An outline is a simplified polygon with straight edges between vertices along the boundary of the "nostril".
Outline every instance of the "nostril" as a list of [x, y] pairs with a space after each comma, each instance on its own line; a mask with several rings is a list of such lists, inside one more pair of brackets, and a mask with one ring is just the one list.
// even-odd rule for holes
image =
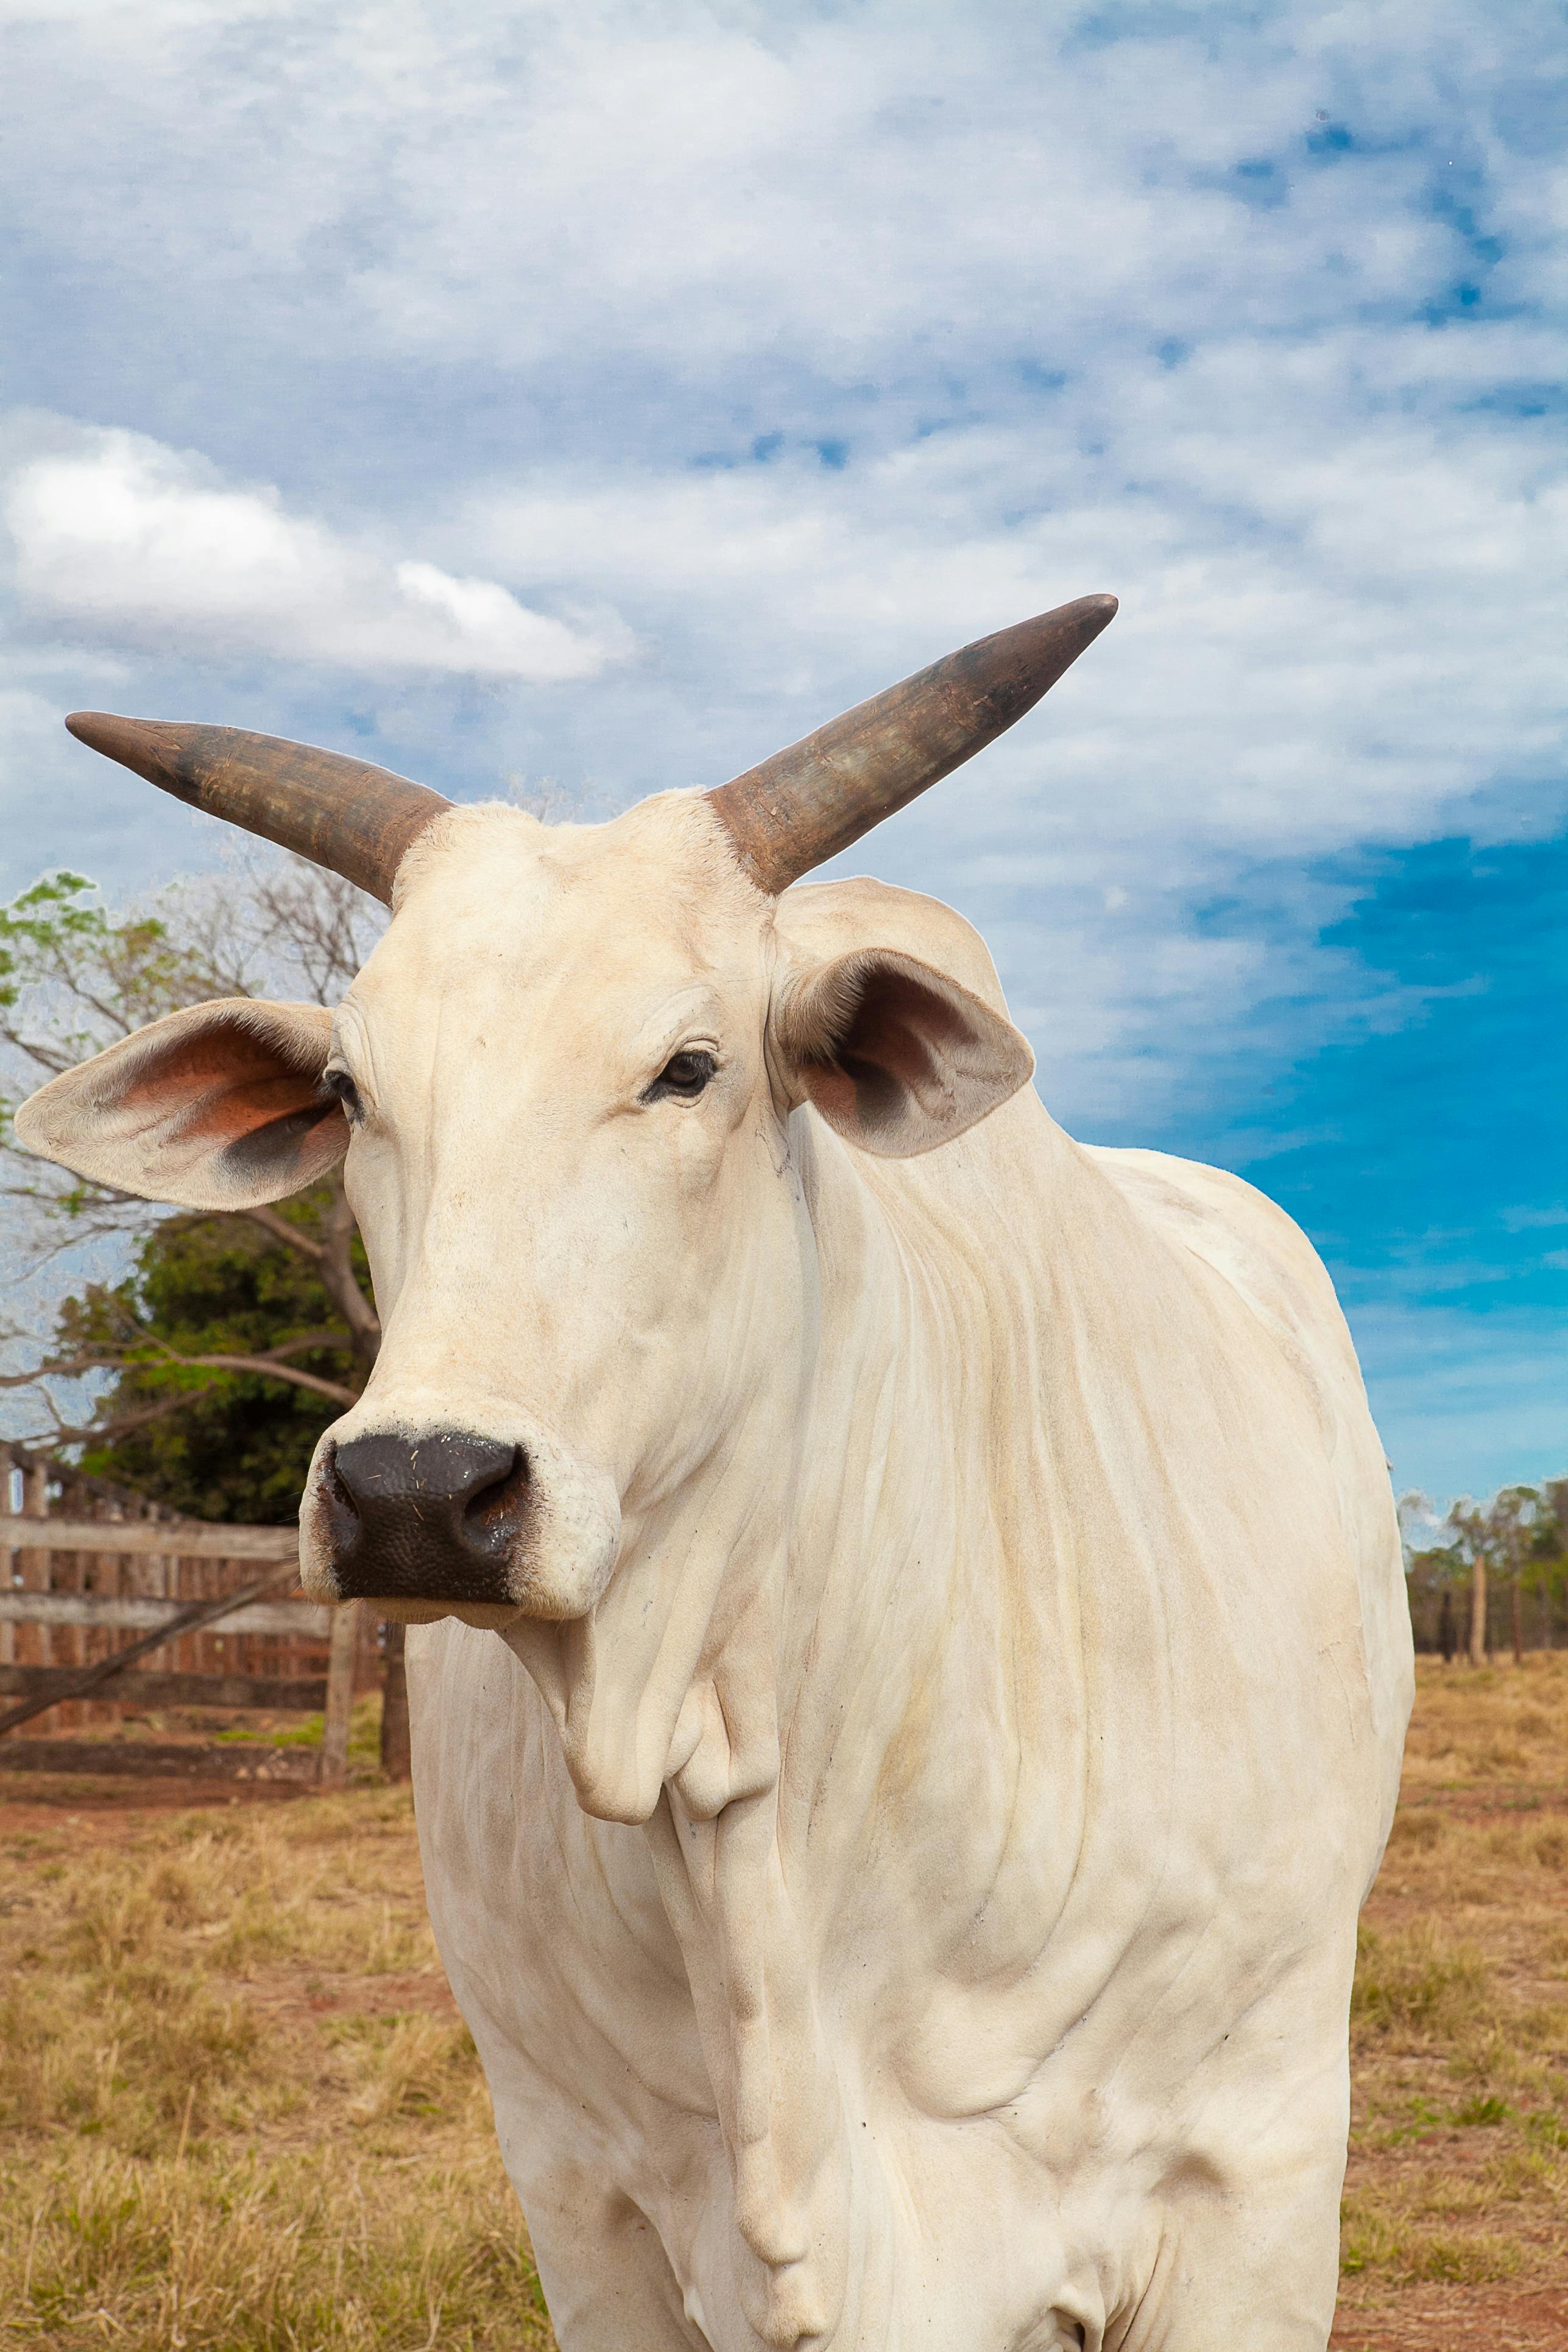
[[340, 1587], [358, 1597], [380, 1593], [505, 1602], [510, 1597], [513, 1559], [538, 1497], [530, 1493], [530, 1462], [520, 1444], [460, 1430], [437, 1430], [414, 1433], [383, 1430], [348, 1435], [323, 1452], [320, 1486]]
[[522, 1525], [528, 1504], [530, 1479], [528, 1458], [522, 1447], [514, 1447], [504, 1473], [468, 1496], [463, 1512], [463, 1539], [475, 1549], [489, 1553], [502, 1553]]
[[342, 1548], [352, 1542], [361, 1530], [362, 1519], [357, 1503], [339, 1467], [337, 1445], [329, 1444], [322, 1456], [321, 1485], [328, 1513], [334, 1544]]

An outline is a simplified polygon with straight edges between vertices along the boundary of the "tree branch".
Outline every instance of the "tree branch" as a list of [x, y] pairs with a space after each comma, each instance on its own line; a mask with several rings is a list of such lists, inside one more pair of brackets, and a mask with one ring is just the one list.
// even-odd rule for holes
[[210, 1369], [273, 1378], [293, 1384], [347, 1406], [358, 1402], [358, 1392], [338, 1382], [279, 1363], [274, 1358], [216, 1353], [188, 1357], [171, 1354], [169, 1360], [182, 1369]]
[[[331, 1331], [304, 1334], [260, 1355], [220, 1353], [183, 1354], [159, 1339], [131, 1342], [122, 1353], [98, 1352], [48, 1362], [27, 1373], [0, 1375], [0, 1388], [20, 1388], [52, 1379], [78, 1379], [93, 1370], [132, 1370], [163, 1367], [185, 1370], [215, 1370], [278, 1379], [349, 1406], [357, 1401], [358, 1392], [340, 1383], [289, 1365], [283, 1358], [308, 1348], [343, 1346], [342, 1335]], [[132, 1349], [155, 1346], [159, 1353], [153, 1361]]]
[[96, 1354], [62, 1360], [40, 1366], [30, 1371], [0, 1375], [0, 1389], [11, 1389], [26, 1387], [51, 1378], [70, 1379], [79, 1378], [92, 1370], [110, 1369], [123, 1369], [125, 1359]]
[[321, 1329], [302, 1333], [279, 1343], [276, 1347], [261, 1351], [257, 1360], [270, 1362], [281, 1362], [292, 1356], [310, 1349], [325, 1349], [342, 1350], [346, 1344], [342, 1332], [335, 1329]]
[[110, 1420], [77, 1427], [62, 1423], [58, 1417], [47, 1442], [50, 1446], [111, 1442], [138, 1428], [168, 1418], [195, 1402], [207, 1392], [206, 1389], [179, 1391], [153, 1404], [116, 1416]]
[[280, 1216], [273, 1208], [262, 1205], [237, 1213], [256, 1224], [271, 1237], [317, 1264], [326, 1256], [323, 1245], [300, 1228]]

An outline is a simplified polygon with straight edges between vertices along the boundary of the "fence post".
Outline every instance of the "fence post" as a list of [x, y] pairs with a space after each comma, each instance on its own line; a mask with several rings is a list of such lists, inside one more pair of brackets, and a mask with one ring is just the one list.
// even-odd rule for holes
[[328, 1679], [319, 1783], [324, 1788], [341, 1789], [346, 1781], [349, 1731], [353, 1696], [353, 1676], [357, 1647], [359, 1603], [340, 1603], [333, 1611], [330, 1639]]
[[[22, 1517], [46, 1519], [49, 1513], [47, 1468], [39, 1459], [24, 1456]], [[45, 1591], [50, 1588], [51, 1555], [46, 1550], [21, 1548], [15, 1555], [15, 1572], [23, 1590]], [[32, 1663], [49, 1664], [56, 1663], [52, 1628], [35, 1627], [31, 1629]]]
[[387, 1622], [385, 1628], [384, 1673], [381, 1737], [381, 1766], [387, 1779], [394, 1782], [405, 1782], [411, 1778], [411, 1755], [405, 1662], [405, 1626], [400, 1622]]
[[[0, 1443], [0, 1500], [7, 1516], [14, 1512], [13, 1480], [14, 1476], [12, 1451], [8, 1444]], [[16, 1661], [15, 1630], [9, 1622], [0, 1626], [0, 1664], [10, 1664]], [[9, 1546], [0, 1546], [0, 1585], [7, 1591], [13, 1588], [14, 1552]]]
[[[122, 1560], [120, 1554], [106, 1550], [79, 1555], [78, 1589], [117, 1594], [121, 1586]], [[124, 1507], [105, 1498], [93, 1496], [89, 1490], [76, 1481], [81, 1517], [107, 1526], [125, 1520]], [[82, 1663], [94, 1662], [118, 1645], [114, 1634], [107, 1630], [96, 1637], [84, 1633], [81, 1653]], [[123, 1709], [98, 1702], [79, 1702], [74, 1713], [81, 1723], [105, 1717], [122, 1718]], [[62, 1509], [75, 1509], [75, 1496], [68, 1488], [68, 1497], [62, 1499]]]

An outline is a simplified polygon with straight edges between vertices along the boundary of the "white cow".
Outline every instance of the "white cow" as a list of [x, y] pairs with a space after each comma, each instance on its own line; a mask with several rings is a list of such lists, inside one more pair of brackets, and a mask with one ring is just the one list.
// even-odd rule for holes
[[219, 1208], [277, 1199], [342, 1152], [384, 1322], [382, 1356], [363, 1398], [321, 1441], [302, 1516], [309, 1588], [408, 1616], [417, 1808], [432, 1919], [473, 2032], [564, 2352], [1321, 2352], [1333, 2312], [1354, 1926], [1390, 1824], [1411, 1689], [1411, 1648], [1393, 1501], [1348, 1334], [1322, 1266], [1288, 1218], [1237, 1179], [1152, 1153], [1081, 1149], [1042, 1108], [983, 942], [944, 906], [870, 882], [788, 884], [1026, 709], [1114, 609], [1091, 599], [955, 656], [715, 794], [665, 793], [606, 825], [546, 827], [507, 807], [453, 808], [398, 779], [265, 739], [91, 718], [72, 725], [145, 773], [391, 895], [395, 919], [334, 1020], [310, 1007], [223, 1004], [174, 1015], [42, 1090], [18, 1121], [35, 1150], [149, 1196]]

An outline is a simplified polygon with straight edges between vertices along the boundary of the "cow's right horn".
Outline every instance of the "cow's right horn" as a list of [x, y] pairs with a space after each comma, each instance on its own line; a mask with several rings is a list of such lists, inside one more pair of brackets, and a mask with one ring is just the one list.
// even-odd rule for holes
[[78, 712], [66, 719], [70, 733], [188, 803], [304, 856], [389, 904], [397, 866], [416, 833], [453, 804], [432, 790], [368, 762], [286, 740], [225, 727], [142, 720], [98, 712]]
[[774, 894], [842, 849], [973, 755], [1027, 712], [1109, 623], [1119, 607], [1114, 595], [1089, 595], [973, 644], [901, 682], [705, 796], [731, 835], [738, 857], [759, 887]]

